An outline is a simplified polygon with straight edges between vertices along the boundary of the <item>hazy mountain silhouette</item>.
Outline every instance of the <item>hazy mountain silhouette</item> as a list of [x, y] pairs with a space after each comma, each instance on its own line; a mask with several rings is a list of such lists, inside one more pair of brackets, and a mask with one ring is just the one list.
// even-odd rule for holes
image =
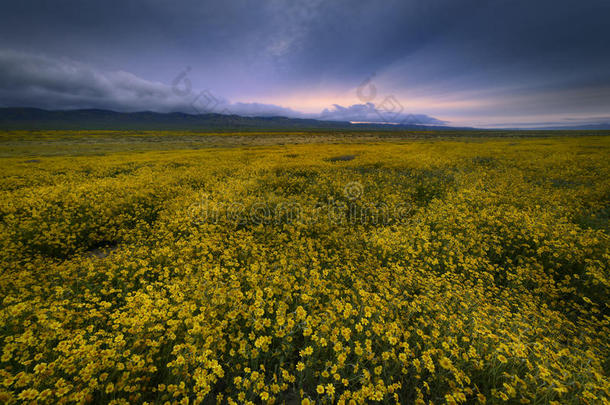
[[262, 117], [247, 117], [236, 115], [226, 115], [213, 113], [203, 114], [190, 114], [178, 112], [168, 113], [161, 113], [148, 111], [128, 113], [97, 109], [57, 110], [52, 111], [34, 108], [19, 108], [0, 108], [0, 129], [42, 129], [67, 130], [71, 129], [90, 130], [181, 130], [204, 131], [226, 131], [243, 130], [247, 131], [268, 130], [322, 130], [326, 129], [341, 130], [396, 130], [400, 129], [423, 130], [434, 130], [457, 129], [443, 126], [403, 125], [368, 123], [352, 123], [345, 121], [327, 121], [312, 119], [289, 118], [280, 116]]

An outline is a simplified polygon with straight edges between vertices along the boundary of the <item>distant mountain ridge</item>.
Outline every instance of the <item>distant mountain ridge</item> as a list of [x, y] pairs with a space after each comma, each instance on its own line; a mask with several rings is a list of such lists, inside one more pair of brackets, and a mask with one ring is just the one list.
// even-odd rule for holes
[[290, 118], [282, 116], [252, 116], [229, 115], [215, 113], [193, 114], [179, 112], [163, 113], [149, 111], [131, 112], [119, 112], [101, 109], [50, 110], [27, 107], [0, 107], [0, 130], [180, 130], [200, 132], [263, 131], [332, 130], [361, 131], [367, 130], [384, 131], [411, 130], [432, 131], [476, 130], [481, 131], [552, 131], [556, 130], [585, 131], [610, 131], [610, 123], [576, 125], [572, 126], [551, 126], [524, 128], [481, 128], [440, 126], [413, 124], [363, 123], [354, 123], [347, 121], [337, 121], [297, 118]]
[[0, 108], [0, 129], [9, 130], [72, 130], [172, 130], [217, 131], [294, 130], [403, 130], [454, 130], [459, 128], [439, 126], [405, 125], [366, 123], [352, 123], [345, 121], [327, 121], [312, 119], [290, 118], [281, 116], [261, 117], [247, 117], [236, 115], [226, 115], [213, 113], [201, 114], [190, 114], [178, 112], [162, 113], [147, 111], [129, 113], [98, 109], [54, 110], [48, 110], [24, 107], [11, 107], [9, 108]]

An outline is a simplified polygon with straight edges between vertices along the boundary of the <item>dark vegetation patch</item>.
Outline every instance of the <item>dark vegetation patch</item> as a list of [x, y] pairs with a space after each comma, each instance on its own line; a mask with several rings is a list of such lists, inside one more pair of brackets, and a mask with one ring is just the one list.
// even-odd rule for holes
[[583, 183], [582, 182], [568, 179], [559, 178], [555, 178], [550, 180], [551, 185], [556, 188], [575, 188], [583, 185]]
[[363, 165], [351, 168], [353, 170], [357, 172], [358, 173], [363, 175], [372, 173], [377, 172], [383, 169], [383, 164], [379, 162], [376, 163]]
[[100, 259], [107, 257], [111, 254], [118, 249], [118, 242], [101, 242], [96, 245], [91, 247], [87, 252], [87, 256], [94, 257]]
[[337, 156], [326, 159], [327, 161], [332, 162], [350, 161], [355, 159], [356, 155], [341, 155]]
[[495, 158], [487, 156], [477, 156], [472, 158], [472, 162], [476, 165], [484, 166], [489, 167], [495, 166], [497, 165], [497, 161]]
[[598, 210], [587, 212], [583, 214], [579, 215], [574, 218], [574, 223], [578, 224], [582, 228], [588, 228], [596, 230], [602, 230], [606, 232], [606, 233], [610, 233], [610, 203], [607, 206]]

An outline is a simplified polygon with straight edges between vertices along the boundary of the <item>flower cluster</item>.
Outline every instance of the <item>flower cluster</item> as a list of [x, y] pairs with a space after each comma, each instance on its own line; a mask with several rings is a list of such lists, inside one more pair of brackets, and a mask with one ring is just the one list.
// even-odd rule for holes
[[[479, 142], [448, 141], [333, 145], [303, 145], [111, 154], [107, 156], [42, 157], [34, 165], [19, 158], [1, 158], [0, 199], [0, 403], [141, 403], [316, 404], [404, 403], [427, 404], [506, 403], [597, 404], [610, 402], [610, 228], [610, 180], [609, 137], [490, 140]], [[299, 218], [275, 215], [272, 221], [203, 221], [193, 210], [204, 198], [208, 208], [232, 218], [226, 209], [236, 203], [249, 212], [259, 206], [299, 206]], [[312, 221], [329, 199], [349, 218], [364, 207], [409, 207], [384, 221]], [[356, 156], [350, 160], [332, 159], [347, 152]]]

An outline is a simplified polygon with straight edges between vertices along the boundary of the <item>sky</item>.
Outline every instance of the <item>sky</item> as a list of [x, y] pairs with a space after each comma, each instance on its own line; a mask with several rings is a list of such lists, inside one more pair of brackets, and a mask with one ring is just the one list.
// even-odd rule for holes
[[606, 0], [279, 0], [198, 0], [100, 1], [76, 0], [46, 1], [23, 0], [0, 2], [0, 107], [24, 106], [51, 109], [102, 108], [118, 111], [144, 111], [201, 113], [212, 112], [253, 116], [282, 116], [350, 121], [488, 127], [532, 127], [610, 123], [610, 1]]

